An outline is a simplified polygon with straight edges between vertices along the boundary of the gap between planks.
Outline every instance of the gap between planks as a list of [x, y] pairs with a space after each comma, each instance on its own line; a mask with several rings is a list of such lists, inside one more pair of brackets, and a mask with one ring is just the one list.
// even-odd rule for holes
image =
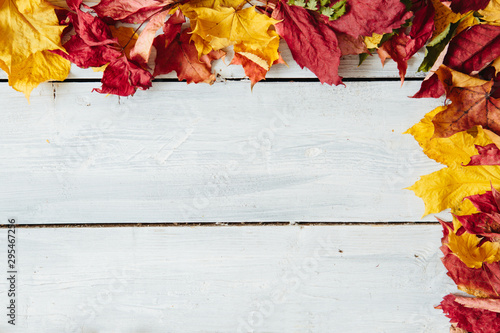
[[[276, 222], [213, 222], [195, 223], [185, 222], [173, 223], [175, 222], [165, 223], [146, 222], [142, 223], [107, 223], [85, 224], [86, 223], [76, 224], [16, 224], [16, 228], [26, 228], [24, 229], [35, 228], [110, 228], [133, 227], [210, 227], [244, 227], [269, 226], [351, 226], [355, 225], [370, 226], [396, 226], [405, 225], [409, 226], [422, 225], [439, 225], [439, 222], [362, 222]], [[10, 225], [4, 224], [0, 224], [0, 229], [6, 229]]]

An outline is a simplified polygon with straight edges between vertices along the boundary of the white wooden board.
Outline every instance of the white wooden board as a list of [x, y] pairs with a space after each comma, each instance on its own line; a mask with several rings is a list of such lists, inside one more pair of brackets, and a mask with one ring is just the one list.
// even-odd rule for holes
[[[407, 97], [418, 90], [420, 82], [406, 82], [402, 88], [399, 82], [349, 82], [346, 87], [332, 87], [313, 82], [271, 82], [257, 84], [251, 92], [249, 81], [199, 85], [188, 85], [176, 82], [157, 82], [150, 91], [140, 91], [132, 98], [107, 97], [90, 91], [99, 83], [77, 83], [45, 84], [34, 92], [29, 105], [22, 95], [12, 90], [4, 83], [0, 85], [0, 99], [4, 101], [0, 118], [0, 222], [14, 216], [28, 224], [57, 223], [298, 221], [343, 221], [366, 222], [418, 221], [424, 211], [422, 201], [405, 188], [424, 175], [442, 167], [426, 157], [412, 137], [401, 133], [418, 121], [424, 114], [440, 104], [443, 100], [414, 100]], [[431, 215], [425, 221], [436, 221]]]
[[[456, 290], [439, 260], [440, 225], [354, 226], [214, 227], [101, 228], [43, 228], [17, 229], [18, 262], [17, 287], [17, 320], [15, 328], [7, 325], [5, 318], [0, 321], [0, 332], [46, 333], [143, 332], [269, 332], [395, 332], [447, 332], [448, 322], [440, 310], [433, 309], [445, 294]], [[6, 278], [0, 280], [0, 300], [6, 303]], [[6, 248], [6, 230], [2, 228], [1, 245]], [[2, 259], [0, 266], [5, 271], [6, 262]]]

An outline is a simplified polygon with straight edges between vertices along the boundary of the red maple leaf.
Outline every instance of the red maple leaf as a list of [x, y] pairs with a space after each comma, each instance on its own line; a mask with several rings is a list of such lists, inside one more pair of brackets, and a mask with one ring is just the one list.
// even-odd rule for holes
[[[469, 332], [480, 333], [498, 333], [500, 330], [500, 313], [497, 312], [500, 307], [500, 300], [474, 298], [459, 296], [450, 294], [445, 296], [439, 306], [450, 320], [450, 322], [456, 324], [456, 326]], [[490, 311], [489, 308], [495, 309], [497, 311]]]
[[226, 52], [220, 51], [212, 51], [208, 54], [198, 58], [198, 53], [194, 43], [190, 43], [190, 30], [186, 30], [175, 37], [173, 41], [169, 41], [166, 35], [160, 35], [156, 37], [153, 44], [157, 51], [156, 63], [154, 72], [154, 76], [162, 74], [166, 74], [172, 71], [176, 71], [179, 80], [185, 80], [188, 84], [193, 82], [198, 83], [203, 82], [211, 84], [215, 81], [215, 76], [211, 71], [211, 62], [224, 56]]
[[347, 9], [346, 13], [336, 20], [330, 21], [328, 24], [336, 31], [351, 35], [356, 38], [360, 36], [370, 36], [374, 33], [381, 34], [392, 32], [393, 29], [399, 29], [406, 20], [412, 18], [412, 13], [407, 11], [406, 6], [399, 0], [348, 0], [346, 5]]
[[468, 166], [477, 165], [500, 165], [500, 151], [496, 145], [492, 143], [483, 147], [478, 145], [475, 146], [478, 151], [478, 155], [471, 156], [471, 161], [467, 164]]
[[[469, 233], [483, 236], [492, 241], [500, 241], [500, 193], [492, 187], [492, 190], [480, 195], [474, 195], [466, 197], [477, 209], [479, 213], [469, 215], [455, 216], [462, 225], [465, 230]], [[492, 145], [496, 147], [493, 143]]]
[[291, 6], [279, 0], [273, 12], [272, 17], [280, 22], [275, 24], [276, 30], [280, 36], [284, 39], [289, 47], [294, 59], [301, 68], [306, 67], [312, 71], [322, 83], [333, 84], [337, 85], [342, 83], [341, 78], [338, 74], [338, 67], [340, 63], [341, 52], [336, 34], [332, 28], [321, 19], [318, 19], [305, 9], [298, 6]]

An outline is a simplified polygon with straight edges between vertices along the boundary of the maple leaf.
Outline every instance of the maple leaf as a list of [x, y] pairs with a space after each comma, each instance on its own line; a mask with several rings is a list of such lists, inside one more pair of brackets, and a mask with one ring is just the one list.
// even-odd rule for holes
[[412, 13], [408, 12], [405, 5], [400, 0], [348, 0], [346, 6], [346, 13], [337, 19], [328, 23], [335, 31], [341, 32], [352, 36], [356, 38], [360, 36], [370, 36], [374, 33], [381, 34], [392, 32], [393, 29], [398, 29], [404, 24], [406, 20], [412, 18]]
[[446, 70], [445, 67], [441, 67], [436, 73], [445, 87], [447, 98], [452, 102], [447, 107], [433, 118], [435, 129], [434, 137], [447, 137], [461, 131], [466, 130], [476, 125], [481, 125], [483, 128], [492, 130], [493, 132], [500, 133], [500, 101], [490, 95], [494, 81], [487, 82], [481, 85], [464, 87], [454, 86], [450, 79], [452, 75], [450, 70]]
[[2, 0], [0, 4], [0, 32], [2, 39], [0, 46], [0, 67], [9, 75], [9, 85], [21, 92], [28, 98], [32, 90], [40, 83], [52, 79], [64, 81], [69, 72], [70, 64], [67, 60], [46, 51], [55, 50], [63, 50], [61, 45], [60, 36], [65, 27], [60, 26], [53, 6], [42, 0], [21, 0], [17, 1], [9, 0]]
[[500, 332], [500, 312], [499, 314], [500, 301], [495, 299], [484, 299], [459, 296], [450, 294], [450, 295], [445, 296], [439, 306], [450, 320], [450, 322], [455, 323], [457, 327], [468, 332], [495, 333]]
[[475, 127], [467, 131], [463, 131], [446, 138], [432, 138], [434, 134], [434, 126], [432, 122], [433, 117], [440, 112], [447, 108], [444, 106], [440, 106], [425, 115], [421, 121], [410, 128], [403, 134], [411, 134], [423, 149], [423, 152], [429, 157], [440, 163], [450, 166], [459, 166], [464, 165], [470, 162], [478, 152], [477, 148], [483, 145], [489, 145], [491, 141], [485, 131], [480, 127]]
[[455, 254], [451, 251], [448, 245], [448, 241], [450, 233], [454, 233], [454, 224], [450, 222], [445, 222], [438, 219], [443, 227], [442, 245], [440, 248], [444, 256], [441, 260], [443, 264], [448, 271], [447, 274], [457, 284], [458, 289], [478, 297], [485, 297], [500, 298], [500, 265], [498, 262], [488, 263], [483, 263], [481, 268], [473, 268], [469, 267]]
[[484, 193], [491, 188], [491, 183], [496, 187], [500, 187], [500, 166], [488, 166], [451, 166], [421, 177], [415, 184], [408, 188], [424, 201], [425, 207], [425, 211], [424, 216], [433, 213], [438, 213], [448, 208], [454, 209], [462, 200], [465, 196]]
[[242, 43], [255, 49], [266, 46], [275, 37], [269, 35], [268, 30], [277, 21], [263, 14], [257, 12], [254, 6], [243, 9], [239, 8], [216, 6], [215, 8], [203, 7], [197, 7], [188, 2], [181, 7], [184, 14], [191, 19], [191, 23], [193, 38], [199, 54], [205, 54], [211, 50], [219, 50], [232, 45]]
[[176, 71], [179, 80], [185, 80], [188, 84], [193, 82], [198, 83], [203, 82], [211, 84], [215, 81], [215, 76], [211, 71], [211, 62], [224, 56], [226, 52], [220, 51], [212, 51], [208, 54], [204, 55], [199, 58], [196, 48], [193, 43], [190, 43], [190, 31], [186, 30], [179, 35], [171, 42], [166, 39], [165, 35], [160, 35], [155, 38], [154, 45], [157, 51], [156, 63], [154, 72], [154, 76], [162, 74], [166, 74], [172, 71]]
[[303, 8], [296, 6], [291, 6], [279, 0], [273, 13], [273, 18], [280, 21], [275, 24], [276, 30], [280, 36], [284, 39], [289, 47], [294, 59], [301, 68], [307, 67], [317, 76], [321, 83], [333, 84], [337, 85], [342, 83], [341, 79], [338, 75], [338, 67], [340, 62], [341, 52], [338, 43], [337, 37], [333, 29], [321, 20], [317, 20], [313, 15]]

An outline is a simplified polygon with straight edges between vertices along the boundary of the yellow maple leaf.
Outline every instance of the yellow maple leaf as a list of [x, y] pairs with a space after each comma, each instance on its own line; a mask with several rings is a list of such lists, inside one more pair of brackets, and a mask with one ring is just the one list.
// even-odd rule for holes
[[[170, 12], [171, 15], [179, 8], [185, 16], [189, 18], [192, 30], [194, 30], [197, 24], [196, 20], [198, 15], [194, 9], [197, 8], [208, 8], [215, 9], [221, 7], [225, 7], [237, 9], [240, 4], [242, 4], [242, 0], [192, 0], [181, 5], [175, 6]], [[198, 56], [200, 57], [211, 52], [213, 48], [205, 39], [198, 35], [193, 34], [190, 41], [194, 42], [196, 47], [198, 51]]]
[[476, 194], [482, 194], [491, 189], [491, 184], [496, 188], [500, 187], [500, 166], [493, 165], [467, 166], [467, 167], [456, 165], [451, 167], [447, 167], [427, 175], [421, 177], [417, 182], [407, 189], [411, 190], [424, 201], [425, 207], [425, 211], [424, 216], [433, 213], [437, 213], [449, 208], [455, 209], [460, 204], [464, 197]]
[[432, 38], [436, 37], [443, 32], [450, 23], [454, 23], [465, 17], [465, 19], [461, 22], [457, 28], [456, 33], [457, 34], [468, 27], [477, 24], [477, 20], [471, 13], [461, 14], [454, 13], [451, 9], [446, 6], [439, 0], [431, 0], [433, 5], [435, 9], [434, 21], [435, 25], [435, 29], [433, 33]]
[[500, 0], [491, 0], [487, 6], [484, 10], [479, 10], [478, 13], [482, 16], [482, 20], [486, 21], [487, 24], [494, 25], [500, 25]]
[[479, 153], [474, 145], [484, 146], [493, 142], [481, 127], [475, 127], [467, 131], [463, 131], [455, 134], [447, 138], [437, 138], [431, 139], [434, 133], [434, 126], [431, 119], [438, 113], [446, 109], [446, 106], [440, 106], [425, 115], [421, 121], [410, 128], [403, 134], [411, 134], [423, 149], [423, 151], [428, 157], [433, 159], [440, 163], [450, 166], [466, 164], [470, 162], [470, 157]]
[[28, 99], [33, 88], [40, 83], [51, 79], [64, 80], [69, 72], [70, 63], [61, 57], [47, 52], [49, 50], [64, 50], [61, 45], [60, 36], [65, 27], [59, 25], [53, 6], [44, 0], [0, 0], [0, 34], [2, 38], [0, 45], [0, 67], [9, 75], [9, 84], [15, 89], [24, 93]]
[[454, 219], [454, 230], [449, 232], [447, 245], [452, 252], [466, 265], [471, 268], [481, 268], [484, 263], [492, 263], [500, 260], [500, 243], [487, 241], [478, 246], [481, 240], [476, 235], [465, 232], [459, 236], [455, 232], [461, 227], [460, 223]]
[[252, 47], [246, 43], [241, 43], [234, 45], [234, 52], [242, 54], [248, 58], [252, 58], [251, 60], [255, 62], [260, 66], [268, 70], [269, 70], [272, 65], [275, 61], [279, 59], [280, 55], [278, 51], [279, 45], [279, 37], [275, 30], [270, 30], [268, 31], [270, 38], [269, 43], [263, 47], [256, 48]]
[[231, 45], [238, 44], [244, 44], [250, 48], [257, 49], [265, 47], [276, 37], [268, 33], [269, 28], [278, 21], [256, 11], [254, 6], [242, 9], [239, 7], [228, 7], [216, 6], [215, 8], [203, 7], [190, 7], [190, 1], [182, 7], [194, 18], [191, 23], [193, 37], [192, 39], [199, 53], [206, 54], [210, 49], [219, 50]]

